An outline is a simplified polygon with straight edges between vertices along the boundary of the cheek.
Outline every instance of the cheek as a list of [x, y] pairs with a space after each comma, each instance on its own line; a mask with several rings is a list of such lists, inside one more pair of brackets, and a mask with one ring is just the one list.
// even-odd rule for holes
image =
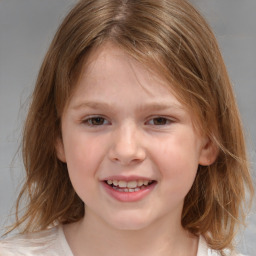
[[70, 135], [66, 142], [64, 139], [65, 152], [67, 165], [70, 178], [74, 188], [80, 197], [83, 199], [88, 189], [93, 189], [92, 187], [94, 183], [92, 182], [97, 174], [97, 169], [101, 162], [103, 154], [102, 145], [99, 141], [90, 139], [90, 137]]
[[93, 162], [95, 166], [99, 161], [99, 160], [101, 153], [102, 143], [96, 138], [91, 138], [82, 133], [76, 133], [74, 130], [73, 134], [69, 132], [70, 136], [65, 140], [64, 138], [64, 144], [65, 152], [67, 163], [70, 168], [70, 169], [79, 171], [82, 168], [83, 171], [93, 170]]
[[183, 189], [188, 191], [192, 185], [194, 181], [197, 172], [198, 166], [198, 164], [192, 159], [184, 158], [177, 152], [176, 152], [169, 156], [171, 157], [167, 157], [162, 161], [162, 165], [160, 167], [160, 171], [162, 178], [163, 181], [166, 182], [166, 185], [177, 189], [173, 189], [177, 191], [177, 192]]
[[200, 146], [196, 137], [189, 134], [183, 132], [177, 135], [171, 136], [164, 138], [160, 141], [156, 141], [151, 144], [151, 156], [155, 158], [160, 164], [164, 166], [164, 165], [172, 167], [175, 169], [186, 169], [186, 166], [189, 170], [190, 168], [194, 169], [196, 165], [197, 166], [199, 162], [200, 150]]
[[178, 194], [182, 192], [183, 196], [188, 192], [192, 185], [194, 181], [197, 171], [198, 167], [199, 155], [199, 146], [197, 142], [196, 138], [189, 133], [183, 133], [179, 136], [171, 137], [159, 143], [157, 147], [155, 147], [152, 156], [155, 155], [155, 161], [163, 182], [165, 183], [167, 188], [173, 190], [173, 193]]

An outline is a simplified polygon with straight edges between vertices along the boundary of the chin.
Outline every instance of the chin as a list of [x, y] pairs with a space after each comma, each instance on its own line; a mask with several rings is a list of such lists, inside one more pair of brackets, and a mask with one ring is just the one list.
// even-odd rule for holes
[[119, 216], [112, 216], [114, 217], [110, 219], [112, 220], [106, 220], [110, 226], [111, 226], [116, 229], [121, 230], [128, 230], [132, 231], [139, 230], [143, 229], [149, 226], [151, 222], [149, 219], [147, 219], [145, 215], [142, 215], [138, 213], [136, 214], [129, 214], [125, 213], [127, 214], [122, 214]]

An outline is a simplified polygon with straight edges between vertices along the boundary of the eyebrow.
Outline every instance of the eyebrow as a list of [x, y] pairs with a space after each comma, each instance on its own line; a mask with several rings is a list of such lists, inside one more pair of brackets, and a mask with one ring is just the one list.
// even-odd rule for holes
[[111, 104], [104, 102], [96, 102], [90, 101], [92, 102], [83, 102], [74, 106], [74, 107], [71, 108], [75, 110], [83, 108], [100, 109], [107, 109], [111, 108]]
[[[163, 102], [165, 103], [151, 102], [153, 103], [148, 103], [141, 105], [138, 106], [138, 110], [143, 111], [158, 111], [170, 109], [183, 110], [184, 110], [184, 107], [181, 105], [175, 103], [169, 102], [171, 103]], [[76, 110], [84, 108], [89, 108], [99, 110], [97, 109], [102, 110], [102, 109], [107, 110], [113, 109], [113, 105], [107, 102], [99, 102], [93, 101], [89, 101], [87, 102], [83, 102], [72, 107], [72, 109]]]

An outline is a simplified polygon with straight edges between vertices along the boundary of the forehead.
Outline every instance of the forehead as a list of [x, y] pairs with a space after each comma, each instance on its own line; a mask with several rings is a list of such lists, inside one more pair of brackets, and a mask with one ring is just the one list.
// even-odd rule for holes
[[177, 98], [173, 95], [175, 94], [169, 82], [168, 82], [161, 76], [146, 65], [138, 61], [125, 51], [119, 47], [111, 43], [106, 43], [92, 50], [86, 59], [81, 70], [80, 76], [76, 85], [76, 91], [86, 91], [88, 94], [93, 93], [101, 95], [106, 91], [114, 94], [118, 91], [125, 91], [129, 94], [129, 90], [134, 93], [138, 92], [143, 93], [147, 96], [155, 97], [161, 97], [163, 101], [165, 97], [170, 99], [170, 97]]

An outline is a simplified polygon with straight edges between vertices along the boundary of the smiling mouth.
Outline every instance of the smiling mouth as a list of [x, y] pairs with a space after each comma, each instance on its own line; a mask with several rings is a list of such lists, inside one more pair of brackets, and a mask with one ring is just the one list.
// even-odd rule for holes
[[116, 190], [120, 192], [136, 192], [145, 189], [156, 182], [155, 180], [143, 180], [135, 181], [137, 180], [132, 181], [114, 180], [105, 180], [104, 182], [109, 186]]

